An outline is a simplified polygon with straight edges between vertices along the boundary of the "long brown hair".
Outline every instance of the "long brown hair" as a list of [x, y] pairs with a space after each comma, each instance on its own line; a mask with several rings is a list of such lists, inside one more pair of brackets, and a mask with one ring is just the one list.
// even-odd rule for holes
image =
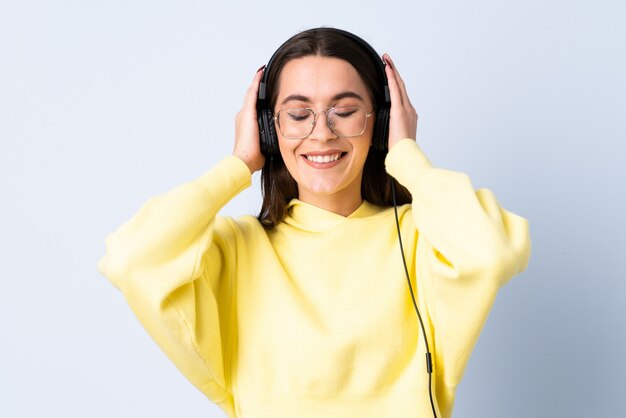
[[[279, 78], [285, 64], [291, 60], [308, 56], [334, 57], [345, 60], [354, 67], [367, 87], [372, 103], [378, 103], [377, 98], [381, 97], [383, 84], [376, 67], [377, 63], [373, 62], [371, 56], [356, 41], [333, 28], [315, 28], [301, 32], [283, 44], [275, 54], [271, 65], [267, 70], [267, 87], [270, 109], [274, 108], [278, 96]], [[280, 153], [267, 155], [261, 174], [261, 183], [263, 200], [258, 219], [265, 229], [271, 230], [284, 218], [287, 205], [291, 199], [298, 197], [298, 187], [296, 182], [288, 171]], [[365, 162], [361, 186], [362, 198], [375, 205], [386, 207], [393, 205], [391, 186], [393, 181], [396, 191], [396, 203], [400, 205], [411, 202], [411, 194], [386, 172], [384, 164], [386, 152], [371, 147]]]

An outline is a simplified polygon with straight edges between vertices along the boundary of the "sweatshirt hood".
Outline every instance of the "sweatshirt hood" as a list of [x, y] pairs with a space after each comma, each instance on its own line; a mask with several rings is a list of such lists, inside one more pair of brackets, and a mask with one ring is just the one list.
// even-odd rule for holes
[[348, 216], [343, 216], [297, 199], [292, 199], [287, 206], [287, 212], [283, 222], [289, 225], [307, 232], [322, 232], [339, 225], [350, 220], [369, 217], [379, 213], [384, 209], [364, 200], [358, 208]]

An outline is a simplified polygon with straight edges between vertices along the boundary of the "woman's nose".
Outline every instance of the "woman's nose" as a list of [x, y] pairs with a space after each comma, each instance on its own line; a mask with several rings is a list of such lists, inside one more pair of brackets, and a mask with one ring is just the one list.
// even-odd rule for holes
[[308, 138], [315, 140], [325, 142], [336, 138], [337, 136], [330, 128], [329, 126], [326, 112], [319, 112], [316, 116], [314, 123], [313, 130]]

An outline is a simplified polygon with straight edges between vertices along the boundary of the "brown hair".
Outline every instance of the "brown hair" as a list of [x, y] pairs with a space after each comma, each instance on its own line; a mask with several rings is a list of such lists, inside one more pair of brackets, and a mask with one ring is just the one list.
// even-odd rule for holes
[[[270, 108], [273, 109], [277, 101], [280, 75], [285, 64], [291, 60], [308, 56], [334, 57], [345, 60], [354, 67], [367, 87], [372, 103], [379, 103], [383, 84], [379, 77], [376, 65], [369, 53], [353, 39], [333, 28], [314, 28], [299, 33], [283, 44], [275, 54], [271, 65], [267, 70], [267, 87]], [[268, 155], [261, 173], [261, 183], [263, 200], [258, 219], [265, 229], [271, 230], [284, 218], [287, 205], [291, 199], [298, 197], [298, 187], [296, 182], [288, 171], [280, 153]], [[365, 162], [361, 186], [362, 198], [373, 204], [385, 207], [393, 205], [391, 186], [393, 181], [396, 191], [396, 203], [400, 205], [411, 202], [411, 194], [386, 172], [384, 164], [386, 152], [371, 147]]]

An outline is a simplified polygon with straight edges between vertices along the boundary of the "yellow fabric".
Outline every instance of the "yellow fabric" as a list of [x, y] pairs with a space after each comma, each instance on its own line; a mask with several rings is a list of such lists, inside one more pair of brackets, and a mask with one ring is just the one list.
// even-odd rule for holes
[[[178, 368], [197, 387], [231, 417], [248, 418], [431, 417], [424, 342], [410, 296], [399, 251], [393, 208], [381, 208], [366, 202], [347, 218], [293, 199], [286, 218], [274, 231], [266, 232], [252, 215], [234, 219], [216, 215], [222, 206], [250, 184], [251, 175], [243, 161], [231, 156], [197, 179], [149, 200], [132, 218], [106, 239], [106, 254], [97, 267], [120, 290], [145, 328]], [[416, 142], [407, 138], [394, 146], [386, 158], [387, 171], [410, 190], [414, 203], [398, 207], [407, 262], [434, 361], [433, 384], [439, 418], [450, 418], [456, 389], [500, 286], [526, 268], [530, 254], [528, 221], [502, 208], [488, 189], [474, 190], [467, 175], [433, 167]]]

